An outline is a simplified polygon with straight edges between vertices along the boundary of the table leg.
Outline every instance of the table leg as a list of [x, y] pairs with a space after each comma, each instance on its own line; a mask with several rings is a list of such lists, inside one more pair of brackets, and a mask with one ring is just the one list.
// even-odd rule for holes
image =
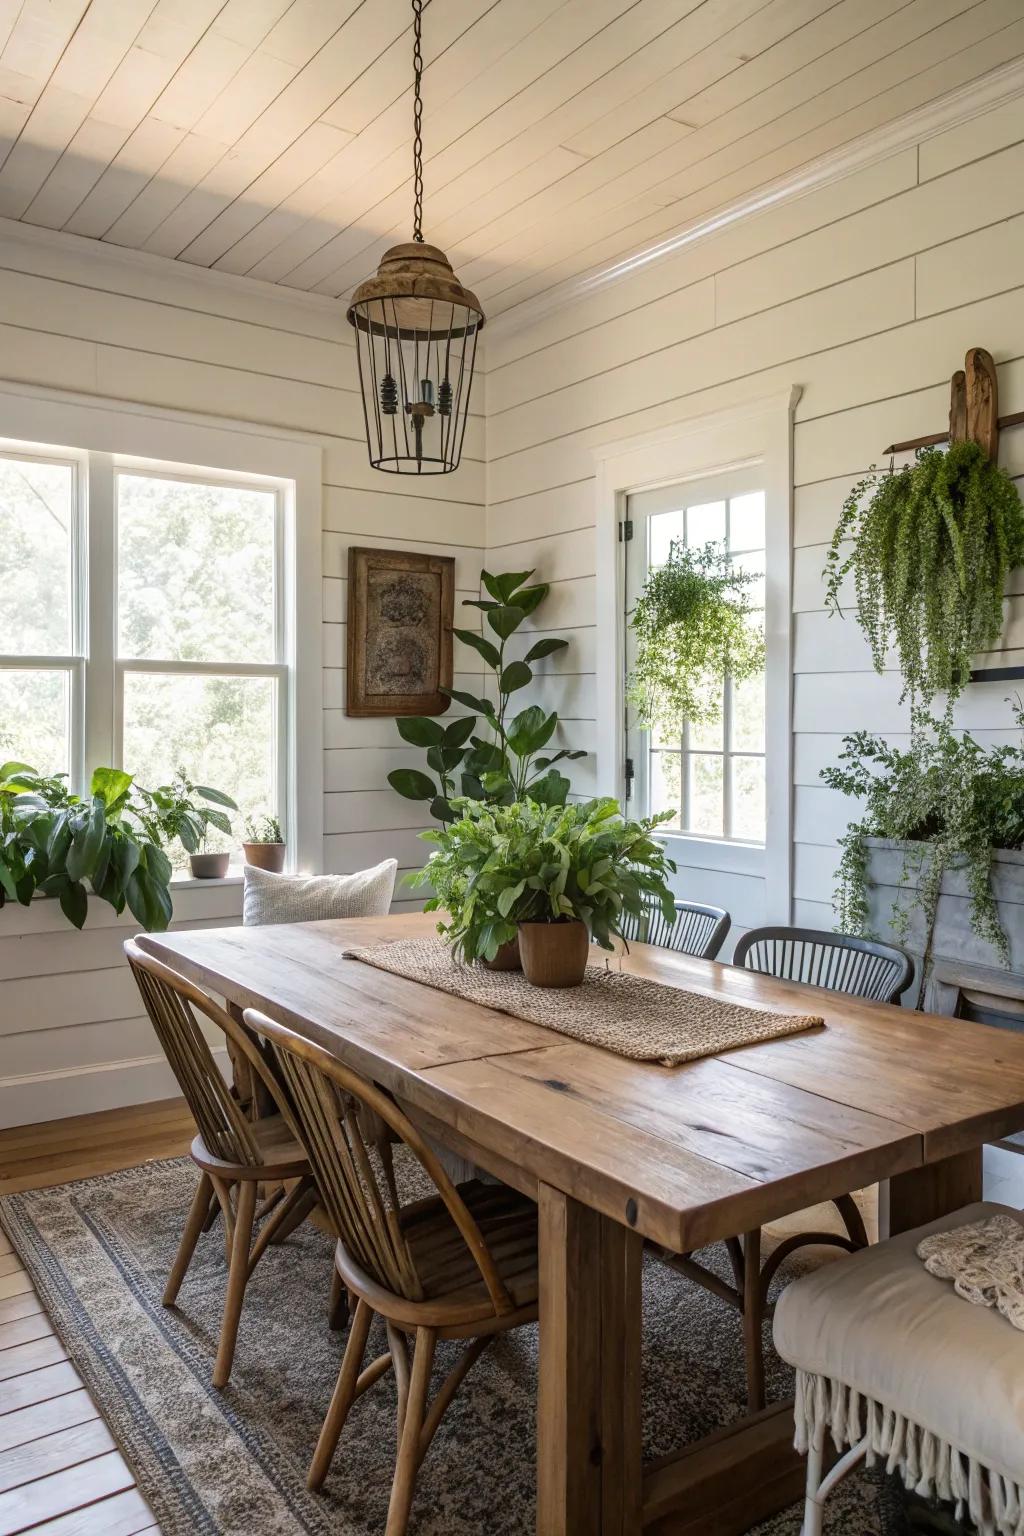
[[978, 1147], [901, 1173], [879, 1186], [879, 1236], [883, 1239], [928, 1223], [982, 1198], [982, 1148]]
[[538, 1401], [538, 1493], [537, 1536], [638, 1536], [640, 1528], [641, 1460], [640, 1381], [642, 1241], [637, 1234], [545, 1184], [539, 1186], [540, 1324], [540, 1371]]

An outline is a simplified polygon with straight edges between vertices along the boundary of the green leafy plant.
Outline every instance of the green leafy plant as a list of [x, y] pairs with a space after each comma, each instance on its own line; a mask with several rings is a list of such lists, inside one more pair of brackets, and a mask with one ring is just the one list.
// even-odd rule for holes
[[763, 632], [753, 620], [747, 589], [758, 578], [730, 566], [723, 543], [689, 547], [673, 540], [666, 564], [650, 571], [629, 620], [636, 642], [635, 658], [626, 693], [644, 727], [659, 726], [669, 734], [678, 735], [685, 720], [696, 726], [720, 720], [725, 677], [741, 682], [763, 670], [765, 654]]
[[853, 573], [858, 621], [869, 641], [875, 670], [882, 673], [890, 646], [895, 649], [906, 696], [915, 704], [927, 705], [938, 692], [948, 692], [947, 720], [954, 700], [968, 681], [971, 655], [997, 646], [1003, 623], [1003, 597], [1008, 573], [1024, 561], [1024, 508], [1014, 483], [974, 442], [957, 442], [944, 451], [935, 447], [919, 450], [915, 464], [883, 472], [874, 468], [853, 487], [843, 506], [825, 565], [826, 608], [841, 615], [840, 588], [848, 573]]
[[454, 821], [419, 835], [436, 847], [425, 869], [406, 878], [411, 885], [430, 883], [436, 893], [426, 902], [426, 911], [444, 911], [448, 918], [437, 926], [464, 959], [493, 959], [501, 945], [515, 938], [519, 921], [581, 919], [597, 942], [608, 950], [626, 915], [638, 916], [653, 902], [659, 903], [668, 921], [674, 918], [674, 901], [665, 879], [676, 867], [652, 834], [672, 812], [635, 822], [624, 819], [614, 798], [546, 807], [531, 800], [489, 805], [463, 797], [453, 801]]
[[12, 761], [0, 766], [0, 907], [10, 898], [28, 906], [35, 894], [56, 897], [67, 920], [80, 930], [86, 921], [90, 894], [108, 903], [120, 914], [127, 907], [147, 931], [162, 931], [173, 916], [169, 885], [174, 871], [164, 848], [180, 841], [189, 852], [197, 850], [210, 825], [230, 833], [230, 822], [222, 810], [196, 805], [196, 797], [235, 810], [235, 802], [218, 791], [192, 784], [181, 770], [172, 784], [150, 791], [134, 783], [132, 774], [103, 766], [94, 772], [87, 797], [69, 792], [65, 775], [43, 776], [24, 763]]
[[582, 758], [587, 753], [565, 749], [543, 754], [558, 726], [558, 714], [532, 706], [510, 716], [510, 699], [534, 680], [533, 663], [567, 648], [567, 640], [548, 636], [535, 641], [522, 659], [506, 660], [506, 644], [549, 593], [549, 584], [527, 584], [534, 571], [493, 574], [481, 571], [481, 582], [489, 598], [463, 602], [481, 610], [494, 640], [477, 631], [454, 629], [455, 637], [476, 651], [496, 677], [494, 700], [454, 689], [445, 690], [451, 699], [472, 711], [472, 715], [443, 724], [431, 717], [415, 716], [395, 720], [402, 740], [427, 750], [427, 765], [437, 779], [418, 769], [397, 769], [388, 774], [388, 783], [407, 799], [429, 802], [430, 815], [443, 823], [457, 819], [452, 802], [459, 788], [463, 797], [489, 803], [506, 804], [527, 797], [543, 805], [565, 804], [570, 781], [553, 767], [557, 762]]
[[245, 817], [245, 841], [252, 843], [278, 843], [283, 841], [280, 823], [278, 819], [268, 814], [256, 814]]
[[151, 791], [136, 785], [133, 790], [132, 813], [153, 841], [169, 844], [179, 841], [187, 854], [194, 854], [205, 848], [212, 828], [229, 837], [232, 833], [232, 825], [226, 811], [238, 809], [236, 802], [228, 796], [212, 788], [195, 784], [188, 776], [184, 768], [179, 767], [174, 780]]
[[947, 720], [935, 720], [916, 710], [910, 749], [898, 749], [866, 731], [846, 737], [838, 766], [822, 769], [821, 776], [830, 787], [863, 800], [863, 813], [841, 839], [842, 855], [837, 877], [836, 916], [841, 930], [871, 936], [867, 837], [892, 839], [906, 844], [900, 891], [890, 917], [895, 935], [906, 938], [913, 909], [922, 909], [926, 932], [925, 963], [929, 961], [942, 878], [948, 869], [963, 868], [971, 900], [970, 918], [973, 931], [994, 948], [1003, 964], [1009, 964], [1009, 948], [990, 883], [993, 850], [1024, 848], [1024, 708], [1018, 698], [1015, 713], [1023, 743], [985, 749], [970, 734], [953, 732]]

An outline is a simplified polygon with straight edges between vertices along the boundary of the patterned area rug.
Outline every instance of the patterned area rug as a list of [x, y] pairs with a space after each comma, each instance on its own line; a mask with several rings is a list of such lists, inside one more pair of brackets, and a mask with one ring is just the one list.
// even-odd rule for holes
[[[159, 1301], [197, 1179], [192, 1164], [182, 1158], [2, 1200], [0, 1218], [168, 1536], [378, 1536], [384, 1528], [395, 1446], [395, 1393], [390, 1372], [354, 1406], [323, 1495], [307, 1493], [305, 1474], [336, 1376], [344, 1336], [329, 1332], [326, 1317], [331, 1268], [331, 1241], [308, 1225], [261, 1261], [247, 1290], [231, 1386], [220, 1393], [210, 1383], [226, 1275], [220, 1224], [202, 1239], [175, 1310]], [[410, 1531], [421, 1536], [532, 1536], [536, 1333], [524, 1328], [498, 1340], [476, 1365], [443, 1422], [419, 1476]], [[644, 1277], [644, 1433], [646, 1454], [658, 1456], [736, 1417], [743, 1404], [743, 1364], [738, 1319], [732, 1309], [663, 1266], [649, 1262]], [[828, 1536], [894, 1536], [903, 1526], [891, 1482], [866, 1472], [848, 1479], [829, 1503]], [[796, 1507], [757, 1528], [757, 1536], [799, 1536], [801, 1510]], [[769, 1396], [780, 1397], [788, 1390], [787, 1369], [768, 1353]], [[441, 1344], [435, 1371], [447, 1371], [453, 1346]]]

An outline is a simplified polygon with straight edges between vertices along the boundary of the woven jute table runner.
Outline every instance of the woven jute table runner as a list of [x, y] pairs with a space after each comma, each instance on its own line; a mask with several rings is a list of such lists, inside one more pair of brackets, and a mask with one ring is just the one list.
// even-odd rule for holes
[[344, 955], [386, 971], [628, 1057], [672, 1066], [742, 1046], [795, 1034], [823, 1024], [821, 1016], [776, 1013], [673, 986], [597, 964], [588, 965], [583, 983], [578, 987], [554, 990], [532, 986], [520, 972], [494, 971], [482, 965], [459, 963], [443, 940], [415, 938], [347, 949]]

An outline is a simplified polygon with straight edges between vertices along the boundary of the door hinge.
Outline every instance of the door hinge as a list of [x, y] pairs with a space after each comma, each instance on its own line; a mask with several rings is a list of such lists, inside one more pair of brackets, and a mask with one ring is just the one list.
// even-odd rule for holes
[[635, 771], [633, 759], [628, 756], [625, 760], [624, 772], [625, 786], [625, 799], [628, 800], [632, 797], [633, 784], [635, 776]]
[[632, 519], [624, 519], [619, 522], [619, 542], [628, 542], [632, 540], [633, 536], [633, 523]]

